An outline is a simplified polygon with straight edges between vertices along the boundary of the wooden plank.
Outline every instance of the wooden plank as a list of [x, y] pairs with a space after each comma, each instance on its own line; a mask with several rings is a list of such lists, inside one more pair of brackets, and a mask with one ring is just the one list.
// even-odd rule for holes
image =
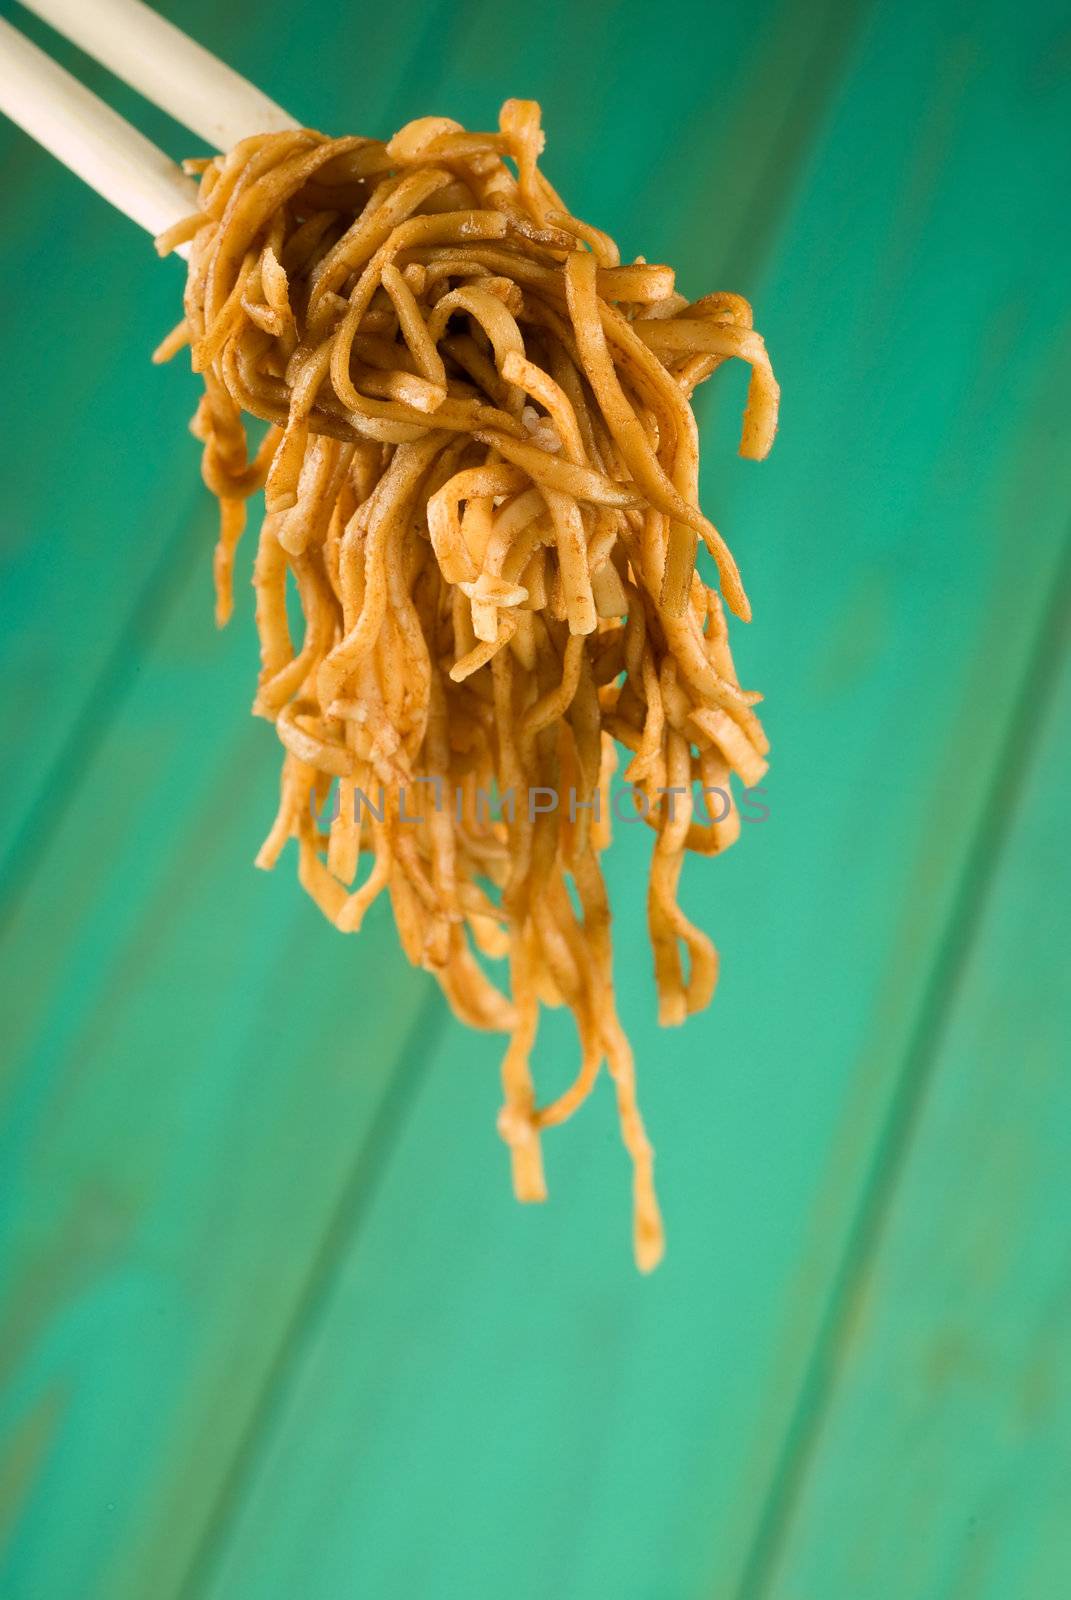
[[[1071, 1584], [1071, 1391], [1066, 1358], [1071, 1326], [1066, 1271], [1071, 1231], [1066, 1194], [1067, 1145], [1071, 1134], [1071, 996], [1065, 976], [1071, 937], [1071, 866], [1064, 843], [1071, 756], [1065, 734], [1071, 718], [1071, 561], [1046, 655], [1039, 660], [1030, 708], [1040, 749], [1006, 776], [1019, 801], [999, 861], [978, 864], [985, 890], [974, 944], [952, 987], [949, 1012], [923, 1042], [911, 1103], [901, 1109], [873, 1181], [875, 1215], [857, 1225], [870, 1247], [846, 1290], [824, 1359], [828, 1369], [799, 1442], [797, 1483], [769, 1531], [760, 1593], [786, 1600], [817, 1594], [972, 1596], [972, 1600], [1065, 1594]], [[996, 795], [992, 834], [1001, 834], [1007, 796]], [[898, 1184], [886, 1169], [904, 1162]]]
[[[264, 879], [248, 865], [274, 802], [276, 757], [270, 731], [245, 719], [256, 655], [246, 608], [220, 639], [211, 626], [207, 574], [212, 514], [195, 489], [195, 448], [159, 426], [132, 476], [122, 442], [131, 406], [150, 415], [149, 390], [131, 389], [73, 444], [64, 468], [77, 480], [81, 451], [102, 455], [93, 541], [103, 544], [112, 499], [131, 505], [120, 538], [78, 566], [88, 524], [73, 493], [61, 516], [26, 473], [20, 628], [4, 642], [36, 698], [31, 723], [49, 734], [19, 782], [20, 864], [30, 836], [38, 844], [32, 874], [23, 874], [0, 952], [5, 999], [5, 1074], [2, 1149], [10, 1201], [0, 1245], [5, 1284], [2, 1481], [10, 1486], [13, 1528], [3, 1567], [4, 1593], [123, 1597], [178, 1594], [226, 1515], [345, 1241], [352, 1233], [409, 1084], [432, 1059], [425, 1035], [445, 1014], [429, 982], [403, 965], [384, 914], [353, 945], [323, 926], [287, 872]], [[536, 66], [518, 8], [470, 7], [451, 45], [443, 29], [449, 9], [395, 8], [360, 30], [360, 124], [385, 128], [431, 105], [486, 125], [504, 93], [547, 84], [548, 120], [569, 127], [598, 35], [591, 14], [551, 7]], [[314, 105], [339, 128], [355, 121], [353, 55], [324, 56], [323, 39], [282, 6], [203, 15], [198, 36], [298, 111]], [[550, 170], [591, 213], [608, 174], [655, 171], [667, 107], [688, 120], [703, 92], [733, 77], [735, 61], [769, 10], [727, 24], [722, 61], [666, 54], [651, 72], [652, 97], [610, 123], [620, 140], [597, 156], [557, 136]], [[628, 87], [644, 57], [643, 7], [633, 6], [606, 57], [613, 81]], [[150, 486], [159, 483], [174, 524], [160, 544], [184, 546], [134, 570]], [[187, 499], [151, 472], [161, 450]], [[182, 381], [149, 371], [153, 395]], [[31, 747], [16, 701], [12, 736]], [[561, 40], [571, 44], [560, 80], [555, 60]], [[681, 18], [698, 26], [704, 9], [696, 2]]]
[[[1060, 555], [1071, 479], [1051, 418], [1062, 394], [1069, 340], [1063, 292], [1069, 229], [1054, 213], [1063, 112], [1043, 73], [1057, 14], [995, 1], [980, 8], [907, 6], [875, 13], [755, 295], [788, 398], [782, 439], [763, 472], [727, 471], [730, 532], [740, 546], [759, 620], [741, 652], [767, 700], [775, 753], [770, 822], [690, 889], [724, 948], [723, 988], [708, 1019], [656, 1040], [639, 907], [639, 841], [622, 837], [613, 854], [624, 1019], [639, 1048], [645, 1102], [659, 1151], [671, 1253], [653, 1282], [635, 1280], [626, 1248], [626, 1176], [605, 1094], [547, 1150], [552, 1200], [543, 1213], [514, 1212], [494, 1128], [496, 1044], [445, 1032], [384, 1184], [343, 1262], [334, 1298], [285, 1388], [236, 1529], [223, 1545], [212, 1594], [468, 1593], [731, 1594], [743, 1575], [827, 1298], [843, 1259], [859, 1192], [899, 1079], [930, 966], [951, 918]], [[565, 1032], [550, 1031], [542, 1078], [566, 1071]]]
[[[400, 957], [384, 906], [357, 947], [306, 914], [285, 871], [270, 877], [252, 871], [251, 859], [270, 814], [277, 762], [271, 730], [239, 721], [252, 641], [248, 625], [222, 643], [214, 636], [200, 572], [179, 593], [114, 726], [105, 733], [3, 945], [8, 1080], [0, 1145], [8, 1207], [3, 1234], [5, 1405], [14, 1440], [48, 1417], [47, 1448], [26, 1455], [26, 1500], [8, 1557], [15, 1593], [168, 1594], [210, 1509], [289, 1323], [316, 1289], [319, 1245], [348, 1200], [354, 1167], [397, 1060], [417, 1044], [423, 981]], [[151, 1574], [143, 1569], [150, 1531], [154, 1541]]]

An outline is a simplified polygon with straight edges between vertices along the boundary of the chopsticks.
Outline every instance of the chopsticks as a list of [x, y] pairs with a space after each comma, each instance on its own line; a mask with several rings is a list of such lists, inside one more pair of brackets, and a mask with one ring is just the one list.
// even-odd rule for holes
[[294, 119], [260, 90], [140, 0], [21, 0], [21, 4], [215, 149], [224, 151], [251, 134], [281, 131], [299, 126]]
[[180, 167], [82, 84], [6, 22], [0, 18], [0, 109], [114, 206], [154, 235], [196, 209], [196, 185], [182, 173]]
[[[0, 18], [0, 110], [123, 213], [155, 235], [196, 209], [196, 186], [173, 160], [9, 23]], [[248, 135], [298, 127], [299, 123], [262, 92], [139, 0], [22, 0], [29, 9], [216, 150], [224, 150]]]

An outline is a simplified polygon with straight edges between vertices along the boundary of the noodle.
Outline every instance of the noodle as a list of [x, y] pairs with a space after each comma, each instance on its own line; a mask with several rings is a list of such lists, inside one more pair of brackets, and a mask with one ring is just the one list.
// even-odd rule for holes
[[[718, 854], [740, 831], [728, 772], [753, 785], [765, 772], [767, 740], [732, 665], [721, 602], [694, 570], [698, 538], [708, 544], [727, 606], [745, 620], [751, 612], [732, 554], [698, 505], [698, 437], [689, 402], [693, 387], [731, 356], [752, 368], [740, 453], [764, 457], [776, 431], [778, 388], [746, 300], [724, 293], [688, 303], [665, 266], [625, 262], [608, 235], [570, 215], [537, 166], [544, 139], [535, 102], [507, 101], [496, 133], [468, 133], [446, 118], [420, 118], [385, 143], [300, 130], [251, 138], [201, 167], [200, 210], [157, 240], [162, 252], [191, 240], [183, 320], [155, 353], [163, 361], [187, 345], [206, 386], [193, 426], [204, 446], [203, 476], [222, 508], [215, 567], [217, 620], [231, 616], [233, 561], [251, 494], [267, 496], [253, 578], [262, 663], [254, 711], [274, 722], [284, 752], [279, 812], [256, 861], [269, 868], [294, 837], [301, 884], [340, 931], [357, 931], [371, 903], [386, 890], [406, 955], [435, 974], [457, 1016], [474, 1027], [508, 1032], [499, 1132], [509, 1148], [517, 1198], [545, 1197], [540, 1134], [576, 1111], [606, 1063], [633, 1172], [633, 1239], [638, 1266], [651, 1270], [664, 1251], [650, 1146], [637, 1104], [633, 1058], [615, 1010], [609, 904], [598, 858], [608, 842], [616, 740], [632, 754], [623, 778], [636, 810], [656, 832], [647, 905], [661, 1022], [675, 1023], [709, 1003], [718, 974], [715, 947], [682, 913], [676, 894], [685, 852]], [[571, 1087], [540, 1106], [530, 1066], [542, 1006], [565, 1004], [575, 1018], [581, 1062]], [[726, 814], [704, 821], [691, 800], [694, 779], [726, 797]], [[493, 985], [476, 955], [508, 958], [508, 991]], [[305, 637], [295, 645], [286, 617], [289, 584], [299, 598]], [[242, 412], [270, 424], [260, 448], [250, 457]]]

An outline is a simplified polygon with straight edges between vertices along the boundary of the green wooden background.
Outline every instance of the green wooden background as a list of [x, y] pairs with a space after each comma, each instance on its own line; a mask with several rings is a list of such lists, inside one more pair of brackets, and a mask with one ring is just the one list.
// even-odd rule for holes
[[[641, 1281], [627, 1247], [628, 1178], [607, 1090], [547, 1145], [551, 1203], [517, 1209], [495, 1128], [498, 1041], [464, 1035], [426, 977], [403, 964], [383, 905], [357, 942], [333, 933], [297, 888], [289, 858], [270, 876], [250, 864], [273, 810], [277, 753], [271, 730], [247, 716], [256, 665], [249, 598], [223, 636], [211, 624], [212, 522], [186, 423], [196, 392], [188, 371], [150, 368], [148, 352], [176, 315], [180, 271], [18, 133], [0, 128], [4, 350], [0, 891], [2, 1270], [0, 1337], [0, 1593], [4, 1600], [547, 1600], [1057, 1600], [1071, 1592], [1071, 958], [1069, 548], [1071, 27], [1057, 0], [674, 0], [650, 3], [170, 0], [165, 11], [312, 124], [382, 134], [432, 109], [486, 127], [509, 93], [543, 101], [551, 180], [630, 251], [676, 263], [685, 290], [738, 289], [754, 300], [785, 392], [781, 437], [761, 468], [732, 454], [743, 379], [729, 372], [703, 412], [707, 502], [740, 556], [757, 617], [738, 647], [744, 681], [762, 687], [774, 750], [768, 818], [723, 861], [691, 865], [684, 897], [722, 947], [723, 982], [711, 1012], [679, 1031], [658, 1033], [642, 912], [642, 840], [625, 828], [610, 860], [624, 1020], [636, 1042], [670, 1238], [664, 1268]], [[177, 155], [193, 141], [81, 61], [85, 77]]]

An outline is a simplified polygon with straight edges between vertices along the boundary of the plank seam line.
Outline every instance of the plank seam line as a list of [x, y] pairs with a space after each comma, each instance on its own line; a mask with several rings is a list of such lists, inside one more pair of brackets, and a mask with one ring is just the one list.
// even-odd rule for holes
[[437, 989], [432, 989], [420, 1006], [401, 1051], [402, 1069], [393, 1071], [312, 1258], [307, 1275], [279, 1341], [200, 1536], [176, 1590], [178, 1600], [189, 1600], [208, 1593], [228, 1538], [277, 1421], [295, 1389], [309, 1349], [333, 1297], [339, 1276], [339, 1264], [374, 1199], [410, 1110], [429, 1070], [432, 1050], [447, 1014]]
[[903, 1064], [873, 1150], [868, 1171], [769, 1488], [737, 1592], [737, 1600], [760, 1600], [769, 1595], [801, 1495], [837, 1391], [845, 1338], [890, 1217], [902, 1172], [932, 1083], [970, 959], [984, 926], [989, 904], [1041, 745], [1067, 650], [1071, 647], [1071, 536], [1064, 546], [1052, 587], [994, 764], [986, 797], [904, 1053]]
[[[755, 183], [755, 206], [751, 215], [721, 252], [727, 275], [742, 284], [754, 282], [774, 264], [778, 231], [785, 224], [794, 195], [799, 191], [810, 158], [818, 143], [825, 118], [831, 113], [839, 86], [846, 77], [851, 57], [864, 32], [864, 24], [873, 12], [875, 0], [851, 0], [851, 5], [832, 5], [800, 75]], [[699, 391], [709, 405], [711, 392], [709, 388]]]
[[192, 535], [200, 518], [187, 507], [171, 536], [163, 541], [159, 556], [144, 581], [114, 645], [92, 683], [57, 754], [32, 795], [0, 867], [0, 941], [6, 936], [29, 884], [72, 805], [92, 763], [104, 743], [133, 683], [139, 654], [151, 646], [194, 562], [201, 560], [202, 544]]

